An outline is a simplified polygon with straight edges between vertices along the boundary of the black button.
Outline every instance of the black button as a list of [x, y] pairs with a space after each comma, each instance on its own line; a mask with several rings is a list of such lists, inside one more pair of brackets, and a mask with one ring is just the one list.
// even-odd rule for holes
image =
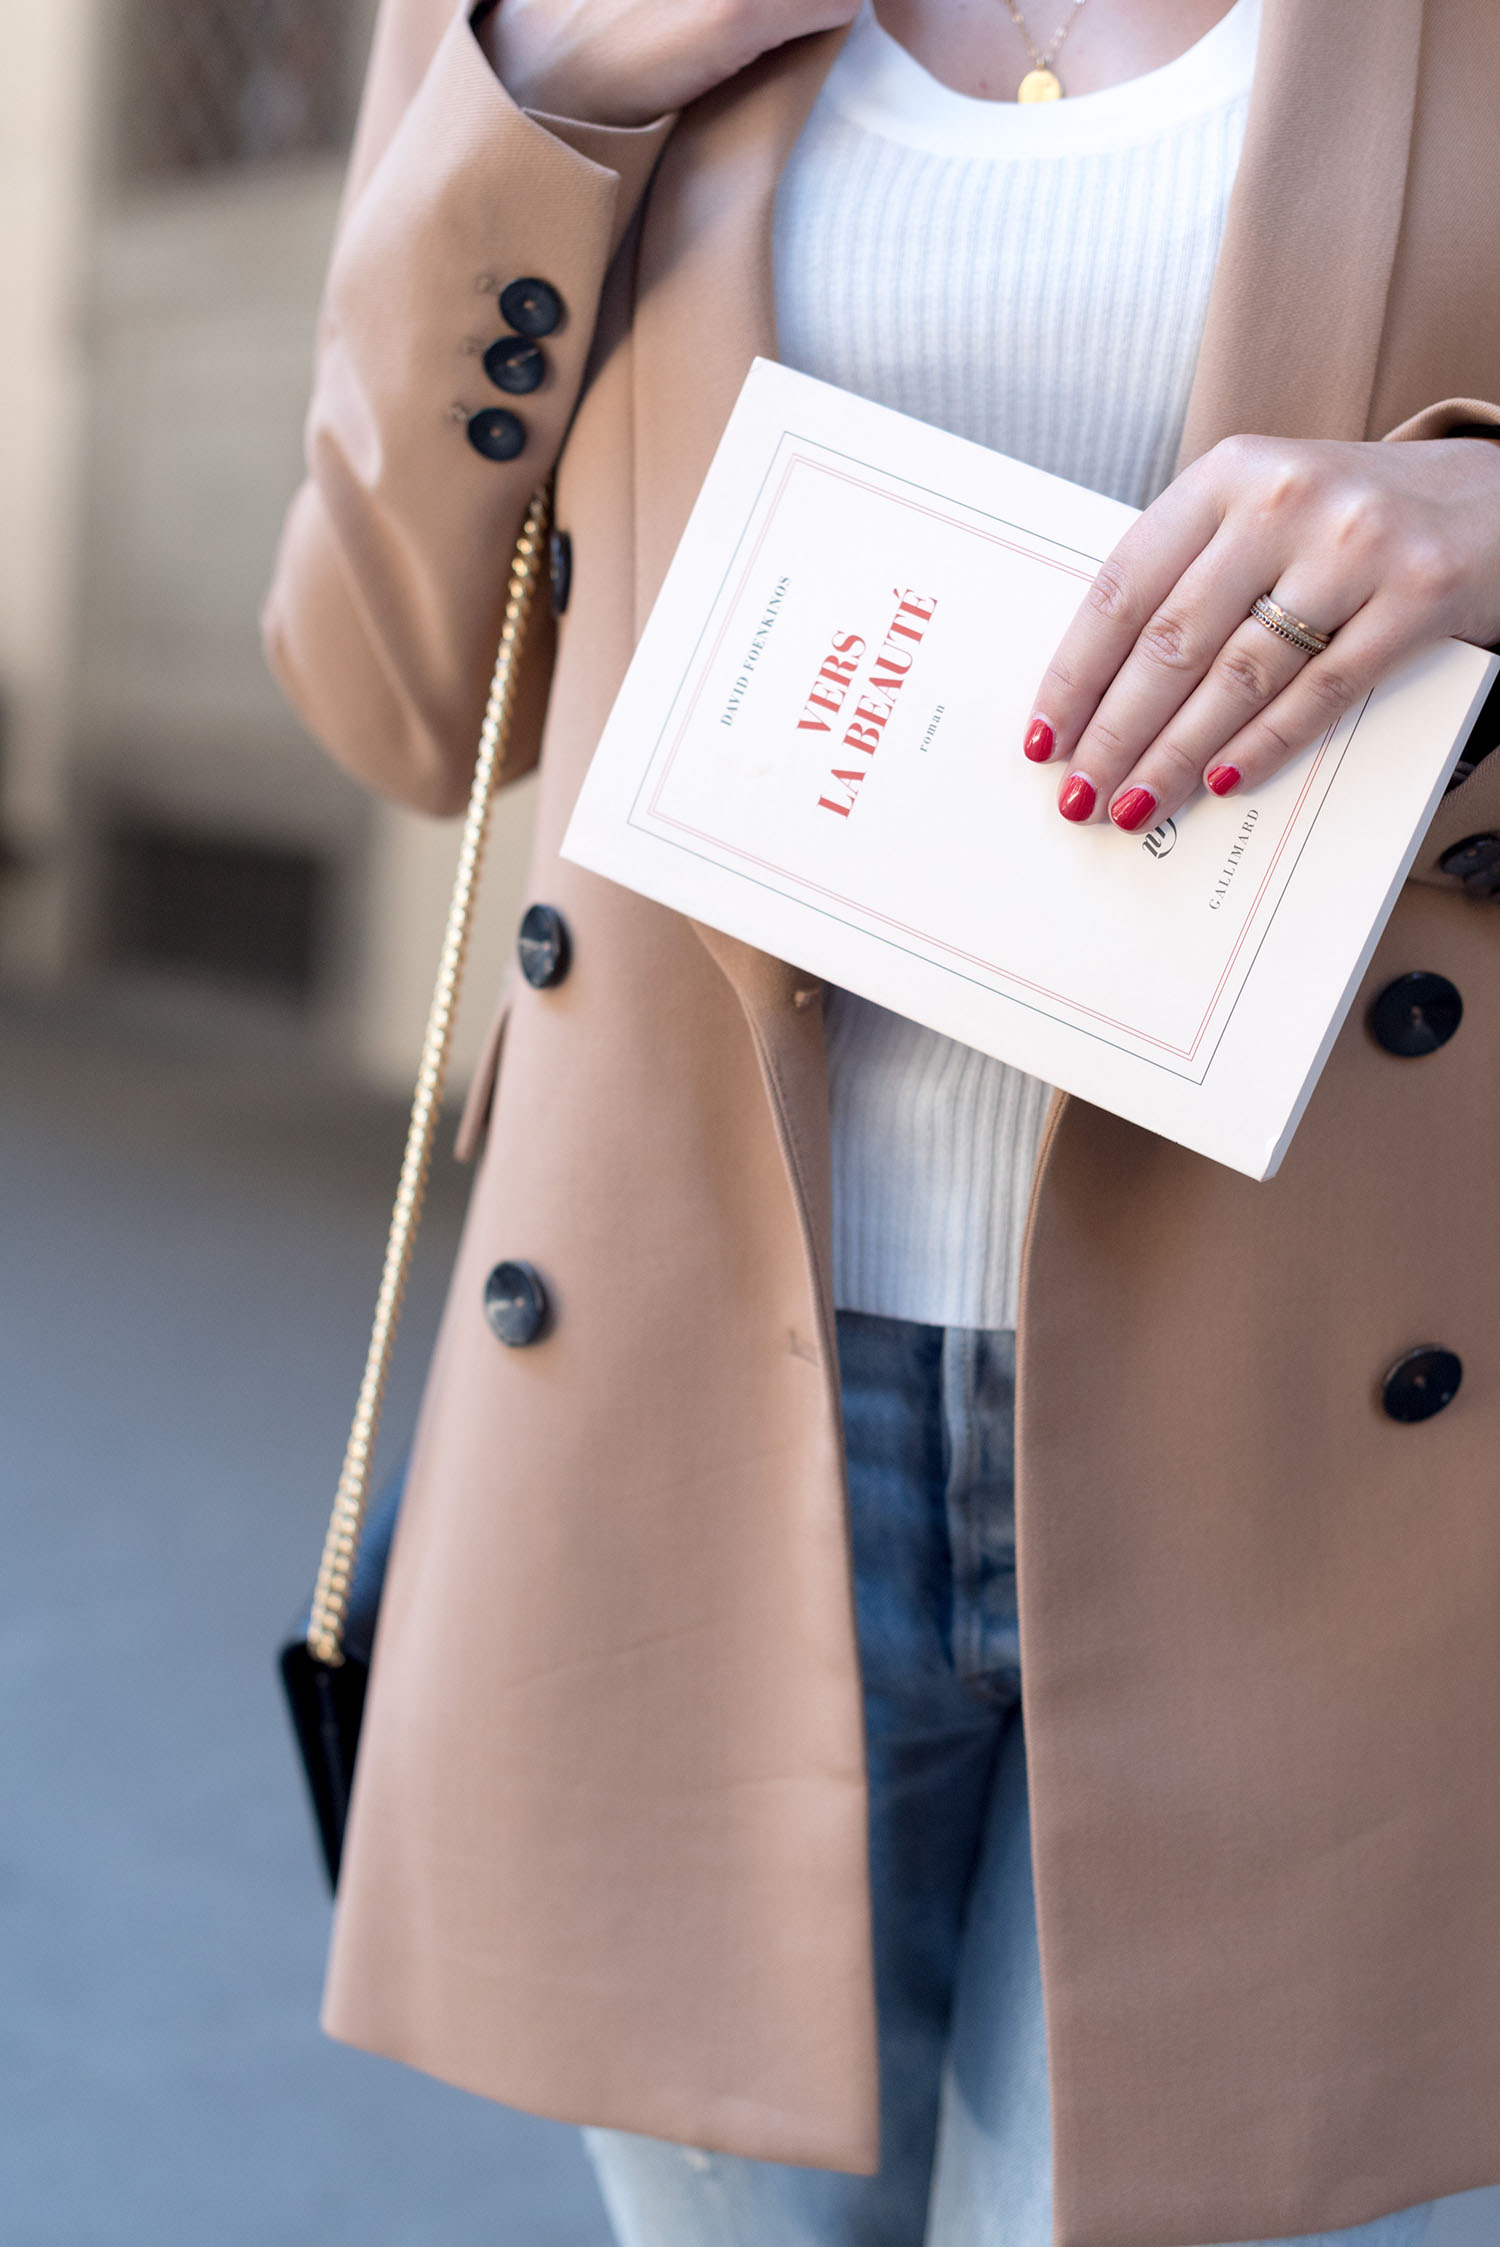
[[572, 548], [570, 535], [563, 531], [552, 531], [549, 543], [549, 570], [552, 608], [554, 615], [559, 617], [566, 611], [571, 591], [572, 565]]
[[546, 357], [539, 345], [524, 336], [517, 335], [498, 338], [485, 352], [482, 363], [489, 379], [503, 392], [516, 395], [530, 394], [540, 386], [546, 370]]
[[1436, 1051], [1452, 1037], [1462, 1021], [1463, 1003], [1457, 988], [1444, 976], [1417, 970], [1395, 980], [1379, 993], [1370, 1006], [1368, 1020], [1370, 1031], [1384, 1050], [1401, 1057], [1421, 1057]]
[[547, 989], [561, 982], [568, 972], [571, 960], [571, 949], [568, 931], [562, 916], [550, 905], [536, 902], [527, 909], [519, 928], [517, 948], [522, 973], [529, 985], [536, 989]]
[[1462, 1362], [1454, 1352], [1438, 1346], [1425, 1346], [1405, 1354], [1388, 1369], [1382, 1381], [1381, 1398], [1386, 1415], [1399, 1423], [1414, 1424], [1432, 1417], [1453, 1401], [1462, 1382]]
[[495, 1336], [508, 1347], [518, 1348], [530, 1345], [540, 1338], [547, 1320], [548, 1306], [544, 1284], [534, 1267], [524, 1261], [510, 1260], [496, 1264], [486, 1280], [483, 1299], [484, 1315]]
[[560, 325], [563, 315], [563, 302], [556, 290], [544, 280], [528, 276], [511, 282], [501, 293], [498, 299], [500, 314], [521, 337], [540, 339], [553, 333]]
[[467, 423], [467, 436], [474, 449], [488, 459], [499, 462], [509, 461], [521, 453], [526, 441], [525, 427], [520, 418], [507, 409], [488, 408], [474, 414]]
[[1439, 863], [1441, 871], [1482, 894], [1492, 894], [1500, 885], [1500, 833], [1482, 832], [1467, 837], [1444, 853]]

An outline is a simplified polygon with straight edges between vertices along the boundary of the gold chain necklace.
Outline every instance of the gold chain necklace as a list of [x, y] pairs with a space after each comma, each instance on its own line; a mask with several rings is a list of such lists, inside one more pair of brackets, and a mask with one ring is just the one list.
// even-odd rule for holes
[[1071, 0], [1071, 6], [1044, 52], [1038, 50], [1016, 0], [1005, 0], [1005, 4], [1024, 41], [1033, 66], [1021, 80], [1016, 96], [1017, 101], [1023, 103], [1058, 100], [1065, 91], [1061, 81], [1051, 66], [1062, 46], [1085, 0]]

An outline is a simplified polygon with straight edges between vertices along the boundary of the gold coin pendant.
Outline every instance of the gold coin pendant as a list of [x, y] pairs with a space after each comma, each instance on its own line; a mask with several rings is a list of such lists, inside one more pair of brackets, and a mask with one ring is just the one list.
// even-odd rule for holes
[[1019, 103], [1047, 102], [1062, 99], [1063, 89], [1060, 79], [1050, 68], [1038, 67], [1028, 72], [1021, 82], [1016, 97]]

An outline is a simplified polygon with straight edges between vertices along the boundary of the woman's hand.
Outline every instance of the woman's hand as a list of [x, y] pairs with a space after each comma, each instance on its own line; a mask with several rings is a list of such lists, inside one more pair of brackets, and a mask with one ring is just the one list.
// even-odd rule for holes
[[[1068, 760], [1057, 804], [1075, 822], [1108, 814], [1129, 832], [1175, 813], [1202, 782], [1220, 796], [1265, 781], [1414, 651], [1449, 635], [1484, 645], [1500, 638], [1500, 446], [1471, 439], [1354, 443], [1239, 437], [1222, 443], [1186, 470], [1131, 528], [1102, 568], [1042, 680], [1024, 751], [1036, 762]], [[1253, 602], [1268, 593], [1285, 611], [1333, 640], [1326, 652], [1309, 655], [1249, 617]]]
[[690, 103], [770, 50], [804, 35], [851, 22], [858, 0], [503, 0], [478, 24], [479, 39], [502, 84], [520, 106], [603, 125], [638, 126]]

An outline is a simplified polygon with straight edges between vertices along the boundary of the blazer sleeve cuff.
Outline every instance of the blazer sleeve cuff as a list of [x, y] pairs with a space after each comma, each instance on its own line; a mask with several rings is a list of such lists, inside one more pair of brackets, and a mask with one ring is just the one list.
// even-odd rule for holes
[[[444, 809], [460, 798], [472, 759], [504, 596], [505, 564], [529, 496], [552, 469], [582, 384], [605, 274], [672, 121], [630, 131], [531, 117], [517, 107], [489, 67], [464, 10], [456, 11], [344, 213], [326, 287], [306, 445], [312, 484], [294, 508], [267, 606], [267, 633], [274, 669], [312, 729], [343, 762], [392, 792]], [[504, 330], [496, 296], [519, 277], [544, 280], [561, 298], [563, 319], [544, 339], [545, 380], [527, 395], [502, 396], [484, 373], [483, 352]], [[503, 408], [521, 425], [522, 445], [511, 459], [481, 458], [466, 427], [483, 408]]]
[[[588, 161], [617, 175], [619, 187], [612, 252], [626, 231], [664, 145], [678, 118], [672, 111], [640, 127], [611, 126], [527, 107], [522, 113]], [[484, 0], [470, 10], [468, 19], [472, 34], [496, 8], [500, 0]], [[474, 42], [486, 69], [496, 76], [476, 36]]]
[[1385, 433], [1388, 441], [1404, 441], [1443, 438], [1464, 430], [1478, 434], [1492, 433], [1500, 441], [1500, 403], [1470, 398], [1453, 398], [1431, 405]]
[[638, 128], [612, 127], [562, 117], [529, 108], [523, 114], [586, 161], [614, 173], [619, 182], [610, 249], [611, 257], [626, 232], [678, 116], [674, 111]]

